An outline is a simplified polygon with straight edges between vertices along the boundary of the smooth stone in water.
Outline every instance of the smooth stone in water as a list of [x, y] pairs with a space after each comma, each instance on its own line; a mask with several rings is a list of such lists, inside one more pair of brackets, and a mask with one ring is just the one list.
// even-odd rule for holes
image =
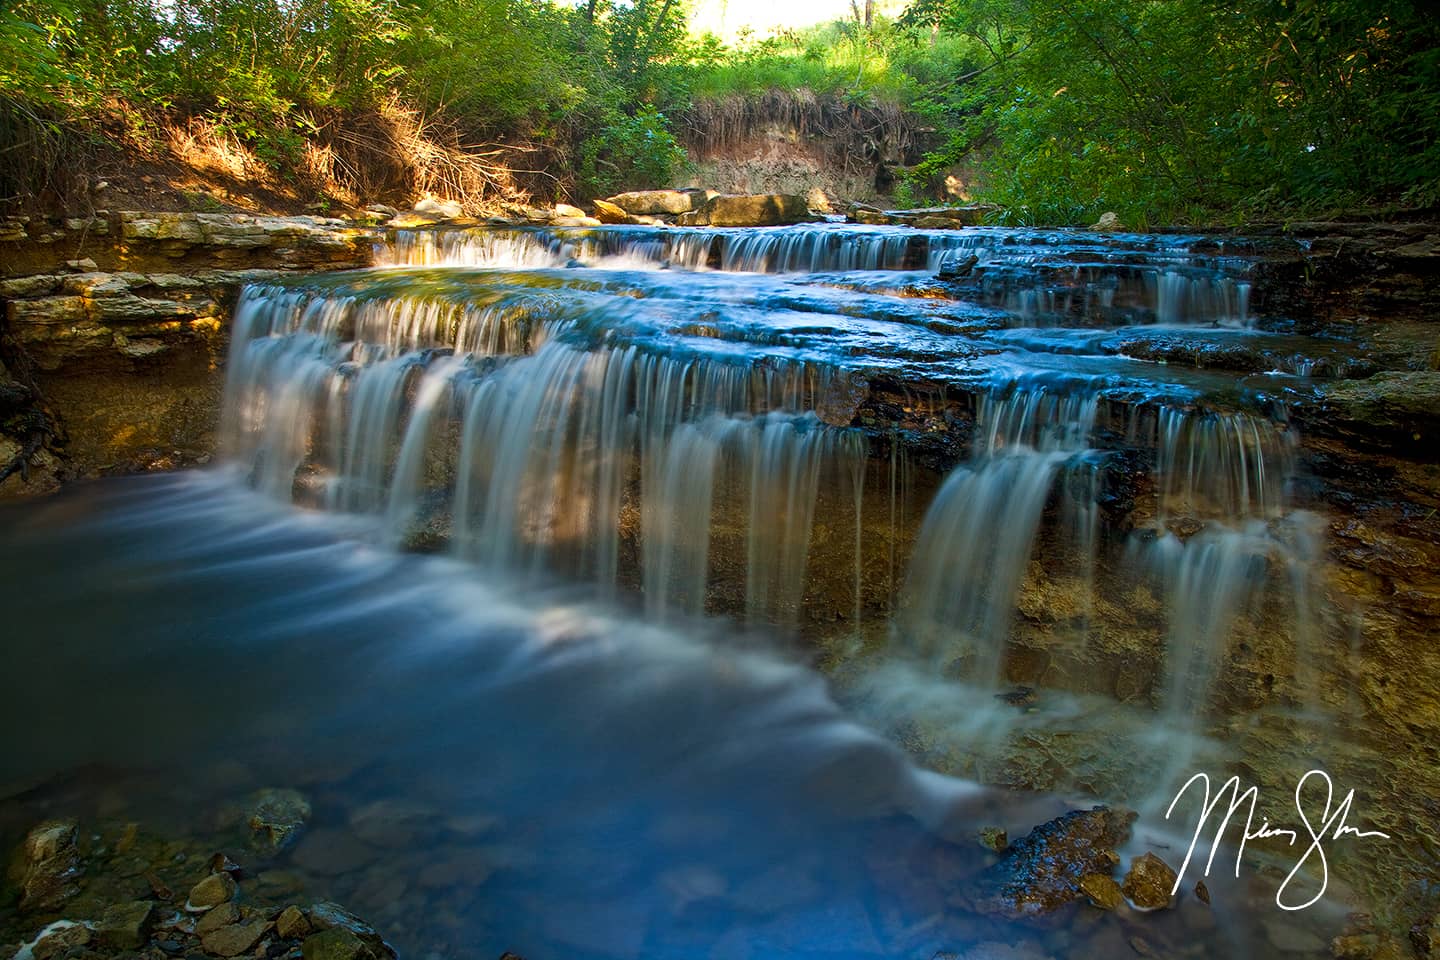
[[186, 906], [191, 911], [198, 912], [207, 910], [233, 899], [238, 889], [236, 882], [226, 872], [209, 875], [191, 888]]
[[298, 791], [286, 788], [270, 788], [258, 792], [251, 798], [247, 819], [257, 844], [271, 850], [279, 850], [291, 843], [310, 819], [312, 810], [308, 799]]

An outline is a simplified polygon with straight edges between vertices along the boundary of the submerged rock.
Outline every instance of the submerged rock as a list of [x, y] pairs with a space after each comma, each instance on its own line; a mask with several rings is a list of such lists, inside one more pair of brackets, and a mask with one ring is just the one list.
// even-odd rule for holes
[[251, 798], [247, 818], [256, 845], [273, 851], [282, 849], [292, 842], [310, 819], [312, 811], [310, 803], [305, 796], [298, 791], [286, 788], [268, 788], [258, 792]]
[[1134, 859], [1122, 885], [1125, 896], [1138, 907], [1145, 909], [1157, 909], [1169, 906], [1177, 875], [1166, 863], [1153, 853], [1148, 853]]
[[102, 945], [121, 950], [138, 950], [147, 942], [154, 919], [155, 904], [150, 901], [136, 901], [109, 906], [94, 927], [94, 937]]
[[1073, 811], [1039, 826], [1013, 844], [1005, 857], [982, 874], [981, 882], [984, 892], [977, 906], [983, 912], [1017, 917], [1047, 912], [1077, 899], [1082, 895], [1081, 880], [1091, 874], [1108, 875], [1118, 861], [1115, 849], [1129, 837], [1136, 813], [1097, 806], [1088, 811]]

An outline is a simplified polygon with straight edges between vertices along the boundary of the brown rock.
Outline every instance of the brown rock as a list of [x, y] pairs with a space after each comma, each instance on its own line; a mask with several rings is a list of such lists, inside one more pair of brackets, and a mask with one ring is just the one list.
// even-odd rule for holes
[[631, 222], [632, 216], [615, 204], [605, 200], [595, 200], [593, 204], [596, 218], [602, 223], [609, 224], [627, 224]]
[[241, 915], [239, 908], [232, 902], [225, 902], [214, 907], [203, 916], [196, 925], [195, 930], [196, 934], [202, 936], [240, 921]]
[[33, 946], [31, 953], [35, 960], [48, 960], [52, 957], [60, 956], [75, 948], [85, 946], [92, 941], [92, 931], [81, 923], [70, 923], [65, 926], [55, 926]]
[[757, 194], [753, 195], [724, 195], [711, 198], [700, 212], [711, 226], [727, 226], [740, 227], [778, 225], [806, 222], [810, 219], [809, 209], [804, 197], [785, 194]]
[[1081, 878], [1079, 885], [1080, 889], [1089, 899], [1092, 904], [1101, 909], [1109, 911], [1117, 909], [1124, 903], [1124, 895], [1120, 887], [1110, 876], [1098, 873], [1093, 873]]
[[1012, 916], [1023, 916], [1050, 911], [1081, 897], [1080, 880], [1090, 874], [1108, 874], [1113, 865], [1114, 848], [1126, 841], [1136, 814], [1097, 806], [1088, 811], [1073, 811], [1039, 826], [1011, 845], [1005, 856], [981, 875], [981, 895], [976, 905], [982, 912]]
[[204, 911], [231, 900], [237, 892], [237, 884], [227, 873], [216, 873], [204, 878], [191, 889], [187, 901], [186, 908], [196, 912]]
[[259, 941], [271, 925], [263, 920], [254, 920], [247, 923], [226, 926], [202, 936], [201, 943], [206, 952], [223, 957], [233, 957], [250, 951]]
[[1125, 896], [1138, 907], [1145, 909], [1157, 909], [1169, 906], [1177, 875], [1166, 863], [1153, 853], [1147, 853], [1133, 860], [1122, 887]]
[[104, 946], [120, 950], [138, 950], [148, 941], [154, 918], [154, 903], [149, 901], [136, 901], [128, 903], [116, 904], [107, 908], [93, 930], [94, 939]]
[[19, 910], [26, 913], [59, 911], [65, 902], [79, 892], [78, 879], [83, 872], [77, 843], [78, 826], [74, 821], [48, 821], [32, 829], [26, 837], [22, 850]]
[[303, 911], [296, 906], [292, 905], [284, 909], [276, 920], [276, 930], [279, 936], [286, 939], [298, 939], [306, 937], [311, 931], [311, 926]]
[[694, 195], [691, 191], [669, 190], [654, 190], [629, 192], [610, 197], [607, 201], [631, 215], [680, 214], [694, 210]]
[[1009, 845], [1007, 832], [1003, 828], [993, 827], [984, 827], [979, 832], [979, 843], [983, 847], [997, 853], [1003, 852]]

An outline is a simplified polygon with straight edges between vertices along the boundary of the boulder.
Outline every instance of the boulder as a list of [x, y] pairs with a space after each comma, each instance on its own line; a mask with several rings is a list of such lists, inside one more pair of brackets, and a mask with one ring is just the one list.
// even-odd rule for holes
[[847, 213], [847, 219], [851, 222], [867, 225], [894, 225], [899, 222], [884, 212], [877, 209], [853, 205]]
[[722, 195], [711, 198], [699, 212], [708, 225], [724, 227], [748, 227], [792, 224], [811, 221], [811, 217], [805, 197], [787, 194], [754, 194], [750, 195]]
[[583, 218], [587, 216], [582, 209], [566, 203], [556, 203], [553, 212], [554, 217], [559, 218]]
[[653, 190], [622, 193], [608, 198], [608, 202], [618, 207], [627, 213], [637, 215], [676, 215], [686, 213], [696, 209], [696, 192], [691, 190]]
[[238, 889], [234, 880], [226, 873], [215, 873], [203, 879], [192, 887], [187, 900], [186, 908], [195, 912], [203, 912], [218, 906], [233, 899]]
[[1098, 221], [1090, 226], [1091, 231], [1114, 232], [1124, 228], [1115, 212], [1111, 211], [1101, 215]]
[[458, 201], [427, 198], [419, 201], [414, 205], [413, 210], [417, 215], [442, 219], [454, 219], [463, 215], [463, 207]]
[[1112, 911], [1118, 909], [1125, 900], [1121, 887], [1108, 875], [1096, 873], [1082, 877], [1079, 884], [1081, 892], [1085, 894], [1093, 905], [1103, 910]]
[[610, 224], [629, 224], [632, 220], [632, 216], [619, 206], [607, 200], [594, 200], [595, 216], [601, 223]]
[[585, 216], [577, 217], [557, 217], [549, 221], [550, 225], [555, 226], [567, 226], [590, 227], [602, 225], [602, 221], [596, 218]]
[[303, 911], [292, 904], [280, 913], [276, 920], [276, 931], [281, 938], [288, 939], [300, 939], [306, 937], [311, 931], [311, 926]]
[[206, 952], [223, 957], [233, 957], [250, 952], [265, 934], [270, 926], [268, 922], [259, 919], [248, 922], [232, 924], [202, 935], [201, 943]]

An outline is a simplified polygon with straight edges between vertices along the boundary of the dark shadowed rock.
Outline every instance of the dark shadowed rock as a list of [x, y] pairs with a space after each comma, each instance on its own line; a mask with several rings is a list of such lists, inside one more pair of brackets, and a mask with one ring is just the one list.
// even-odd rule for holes
[[20, 877], [19, 884], [20, 892], [19, 909], [25, 913], [58, 912], [67, 900], [79, 892], [78, 880], [83, 871], [77, 844], [77, 824], [73, 821], [48, 821], [32, 829], [24, 841], [16, 871]]
[[335, 928], [311, 935], [304, 940], [301, 947], [304, 960], [374, 960], [377, 956], [365, 942], [351, 931], [341, 928]]
[[1039, 826], [1011, 845], [1008, 854], [981, 875], [982, 894], [977, 905], [982, 912], [1012, 916], [1021, 916], [1047, 912], [1081, 897], [1081, 880], [1089, 874], [1108, 874], [1118, 860], [1115, 849], [1129, 837], [1136, 813], [1097, 806], [1088, 811], [1073, 811]]
[[298, 791], [286, 788], [270, 788], [259, 791], [251, 798], [247, 815], [249, 826], [253, 833], [256, 845], [269, 850], [279, 850], [293, 841], [311, 817], [311, 806], [306, 797]]
[[120, 950], [138, 950], [147, 942], [154, 917], [155, 903], [148, 901], [136, 901], [109, 906], [93, 929], [94, 939], [104, 946]]
[[276, 920], [276, 930], [280, 937], [287, 939], [299, 939], [305, 937], [311, 932], [312, 928], [304, 913], [297, 907], [292, 905], [283, 910]]
[[268, 922], [256, 919], [250, 922], [226, 926], [202, 936], [201, 943], [206, 952], [223, 957], [234, 957], [248, 952], [260, 941], [270, 926]]
[[212, 908], [196, 924], [195, 931], [197, 935], [203, 936], [232, 924], [238, 923], [241, 918], [240, 909], [232, 902], [226, 902]]

